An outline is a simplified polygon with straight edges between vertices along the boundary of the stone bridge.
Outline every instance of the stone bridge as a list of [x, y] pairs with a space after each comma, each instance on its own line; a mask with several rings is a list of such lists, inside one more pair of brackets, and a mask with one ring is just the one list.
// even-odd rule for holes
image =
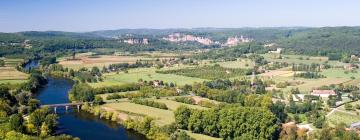
[[[77, 107], [78, 112], [79, 111], [81, 106], [85, 103], [81, 102], [77, 102], [79, 103], [69, 103], [53, 104], [42, 105], [39, 107], [44, 108], [44, 107], [53, 108], [55, 113], [56, 113], [57, 108], [60, 107], [65, 107], [66, 111], [68, 111], [69, 107]], [[92, 106], [94, 104], [91, 102], [88, 103]]]

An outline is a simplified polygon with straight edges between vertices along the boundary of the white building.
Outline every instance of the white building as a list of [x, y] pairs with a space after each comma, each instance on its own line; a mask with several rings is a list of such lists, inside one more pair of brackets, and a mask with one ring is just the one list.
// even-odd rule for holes
[[330, 96], [331, 95], [336, 95], [336, 94], [334, 90], [313, 90], [311, 94], [311, 95], [323, 97], [327, 97], [326, 98]]

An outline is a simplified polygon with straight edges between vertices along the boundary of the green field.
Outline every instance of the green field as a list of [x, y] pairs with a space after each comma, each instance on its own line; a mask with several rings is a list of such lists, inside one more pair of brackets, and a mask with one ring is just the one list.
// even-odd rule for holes
[[180, 85], [191, 84], [195, 82], [201, 82], [205, 80], [203, 79], [178, 75], [172, 74], [163, 74], [157, 73], [155, 72], [156, 68], [139, 68], [137, 69], [132, 69], [128, 71], [128, 73], [121, 72], [118, 74], [114, 73], [104, 74], [103, 79], [104, 77], [104, 82], [93, 83], [89, 84], [94, 87], [99, 87], [115, 85], [120, 85], [126, 83], [131, 83], [138, 82], [139, 79], [148, 80], [146, 81], [155, 80], [161, 80], [165, 82], [172, 82], [177, 84], [175, 85]]
[[[274, 57], [274, 54], [263, 54], [262, 56], [267, 60], [275, 62], [283, 62], [299, 64], [301, 63], [305, 64], [318, 63], [323, 63], [329, 59], [326, 57], [313, 57], [302, 55], [281, 55], [282, 57], [282, 59], [278, 59]], [[303, 58], [302, 60], [299, 58]]]
[[345, 70], [341, 69], [337, 69], [333, 68], [335, 69], [328, 69], [322, 70], [321, 74], [329, 78], [331, 77], [336, 78], [348, 78], [350, 79], [352, 77], [356, 78], [360, 78], [360, 70], [357, 69], [355, 72], [356, 73], [351, 72], [345, 73]]
[[0, 83], [5, 83], [16, 84], [26, 82], [28, 78], [28, 74], [24, 73], [21, 72], [12, 67], [0, 67]]
[[154, 118], [158, 125], [165, 125], [173, 123], [175, 120], [173, 112], [169, 110], [165, 110], [147, 106], [137, 104], [128, 102], [120, 102], [118, 103], [110, 103], [102, 105], [102, 106], [107, 107], [120, 111], [130, 112], [132, 113], [145, 115], [150, 117]]
[[358, 115], [353, 114], [355, 115], [353, 115], [348, 113], [337, 111], [334, 112], [334, 113], [327, 117], [328, 121], [333, 125], [335, 125], [341, 123], [345, 123], [346, 125], [350, 125], [352, 123], [356, 122], [360, 122], [360, 116]]
[[7, 58], [0, 58], [1, 59], [5, 61], [5, 66], [10, 67], [14, 67], [18, 65], [24, 61], [23, 59], [19, 59]]
[[222, 138], [217, 138], [201, 134], [190, 132], [192, 131], [182, 130], [180, 131], [185, 131], [189, 136], [197, 140], [222, 140]]
[[254, 64], [253, 62], [248, 59], [240, 59], [236, 61], [235, 61], [217, 62], [219, 63], [216, 63], [223, 67], [228, 68], [253, 68]]
[[171, 110], [175, 110], [179, 107], [183, 105], [184, 106], [186, 106], [190, 108], [197, 109], [207, 109], [207, 108], [196, 105], [192, 105], [178, 102], [174, 101], [170, 99], [163, 98], [161, 99], [155, 99], [156, 103], [157, 102], [165, 103], [167, 107]]

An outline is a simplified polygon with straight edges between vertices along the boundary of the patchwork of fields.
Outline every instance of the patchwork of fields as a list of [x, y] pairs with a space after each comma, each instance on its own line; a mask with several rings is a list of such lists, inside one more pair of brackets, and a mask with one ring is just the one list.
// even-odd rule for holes
[[22, 59], [3, 59], [5, 62], [5, 67], [0, 67], [0, 83], [7, 83], [16, 84], [26, 82], [28, 75], [15, 69], [15, 67], [23, 61]]

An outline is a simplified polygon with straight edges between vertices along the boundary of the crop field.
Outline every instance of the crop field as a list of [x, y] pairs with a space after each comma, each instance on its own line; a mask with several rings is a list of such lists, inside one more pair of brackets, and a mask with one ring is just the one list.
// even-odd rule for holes
[[24, 61], [23, 59], [17, 59], [3, 58], [3, 59], [5, 62], [5, 66], [8, 67], [14, 67], [18, 65]]
[[156, 69], [154, 68], [140, 68], [136, 69], [132, 69], [127, 72], [129, 73], [120, 72], [119, 74], [113, 73], [104, 74], [103, 79], [104, 77], [104, 81], [103, 82], [93, 83], [89, 84], [94, 87], [99, 87], [115, 85], [120, 85], [126, 83], [131, 83], [138, 82], [139, 79], [148, 80], [146, 81], [155, 80], [161, 80], [165, 82], [171, 82], [175, 83], [179, 85], [191, 84], [195, 82], [200, 82], [204, 81], [204, 79], [184, 76], [172, 74], [165, 74], [155, 73]]
[[28, 77], [28, 75], [24, 73], [17, 71], [15, 68], [11, 67], [0, 67], [0, 83], [12, 83], [14, 84], [19, 83], [26, 82], [26, 81]]
[[130, 64], [134, 63], [138, 60], [152, 60], [151, 58], [147, 58], [136, 56], [124, 56], [106, 55], [92, 56], [88, 56], [84, 55], [86, 56], [77, 57], [77, 59], [76, 60], [72, 60], [62, 59], [59, 63], [64, 66], [67, 67], [75, 69], [78, 69], [82, 67], [91, 67], [96, 66], [102, 68], [100, 67], [111, 65], [109, 64], [122, 63], [130, 63]]

